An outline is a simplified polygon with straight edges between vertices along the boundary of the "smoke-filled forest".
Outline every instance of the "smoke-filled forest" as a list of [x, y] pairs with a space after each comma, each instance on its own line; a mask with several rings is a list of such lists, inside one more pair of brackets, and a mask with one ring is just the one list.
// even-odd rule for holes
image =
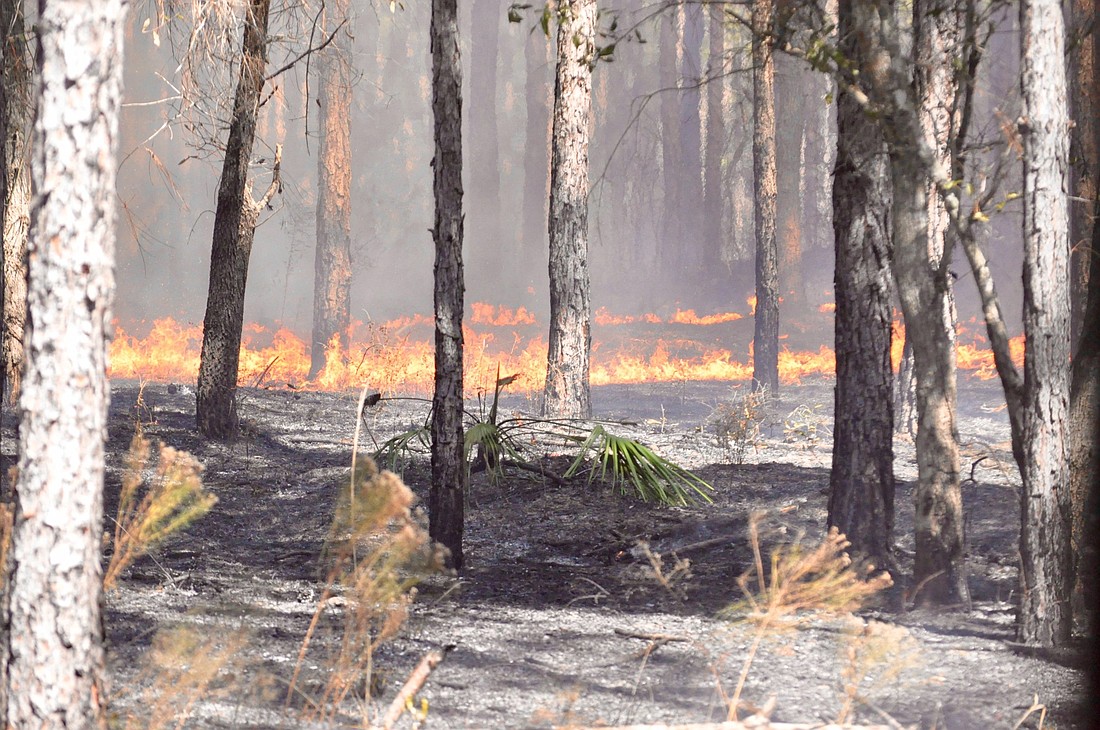
[[0, 347], [0, 727], [287, 727], [928, 728], [1095, 726], [1100, 412], [1100, 257], [1098, 7], [1088, 0], [607, 1], [195, 0], [10, 0], [0, 7], [0, 187], [3, 240]]

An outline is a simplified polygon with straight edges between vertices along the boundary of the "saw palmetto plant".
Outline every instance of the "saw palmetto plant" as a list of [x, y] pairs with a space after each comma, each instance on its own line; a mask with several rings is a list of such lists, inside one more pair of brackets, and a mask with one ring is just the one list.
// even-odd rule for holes
[[[711, 501], [709, 494], [713, 489], [707, 482], [661, 456], [639, 441], [610, 433], [608, 424], [572, 419], [546, 419], [524, 416], [501, 417], [500, 398], [504, 389], [516, 380], [516, 375], [502, 377], [498, 376], [487, 410], [484, 405], [475, 412], [466, 412], [465, 452], [471, 472], [488, 471], [491, 479], [500, 478], [506, 465], [547, 475], [546, 470], [536, 464], [532, 449], [549, 441], [563, 442], [579, 447], [579, 452], [560, 480], [575, 477], [587, 472], [589, 483], [598, 479], [612, 484], [624, 494], [633, 494], [643, 500], [679, 506]], [[424, 423], [394, 436], [382, 444], [375, 453], [376, 461], [394, 466], [414, 453], [430, 452], [430, 416]]]

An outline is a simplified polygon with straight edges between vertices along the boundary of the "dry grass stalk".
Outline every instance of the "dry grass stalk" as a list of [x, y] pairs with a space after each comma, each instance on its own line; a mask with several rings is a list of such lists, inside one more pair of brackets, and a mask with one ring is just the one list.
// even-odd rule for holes
[[215, 695], [227, 696], [236, 689], [232, 681], [241, 652], [248, 642], [248, 636], [242, 632], [211, 636], [210, 632], [200, 627], [186, 626], [167, 631], [160, 631], [154, 636], [152, 648], [146, 656], [143, 675], [150, 683], [137, 704], [140, 715], [130, 712], [125, 719], [125, 730], [159, 730], [163, 728], [184, 728], [191, 717], [197, 702]]
[[736, 721], [741, 695], [751, 667], [762, 642], [769, 634], [795, 627], [814, 615], [844, 615], [859, 609], [869, 598], [893, 584], [889, 574], [883, 572], [873, 575], [874, 566], [853, 563], [845, 551], [851, 543], [834, 528], [814, 550], [806, 550], [800, 542], [777, 548], [771, 555], [769, 570], [765, 572], [760, 545], [759, 524], [761, 517], [758, 513], [750, 521], [750, 538], [754, 554], [754, 567], [739, 578], [738, 584], [746, 598], [726, 608], [723, 614], [755, 623], [754, 637], [729, 703], [728, 721]]
[[835, 722], [840, 725], [848, 721], [856, 704], [869, 704], [868, 698], [881, 688], [895, 683], [906, 669], [918, 662], [920, 648], [906, 628], [876, 621], [866, 621], [853, 617], [850, 624], [845, 630], [846, 640], [843, 645], [844, 661], [841, 672], [841, 706]]
[[158, 463], [151, 480], [147, 483], [144, 476], [150, 453], [150, 445], [138, 426], [126, 458], [114, 533], [111, 541], [112, 553], [104, 575], [104, 590], [112, 590], [124, 570], [138, 558], [151, 550], [207, 513], [217, 501], [216, 497], [204, 490], [201, 479], [202, 465], [190, 454], [159, 444]]
[[354, 689], [362, 682], [363, 690], [362, 704], [364, 715], [370, 706], [371, 680], [374, 653], [378, 646], [395, 635], [407, 617], [407, 608], [415, 593], [414, 586], [425, 573], [442, 569], [442, 557], [433, 547], [419, 515], [413, 512], [415, 496], [393, 472], [379, 471], [371, 459], [358, 460], [353, 484], [357, 486], [339, 508], [330, 533], [328, 554], [331, 565], [327, 578], [327, 587], [318, 603], [309, 630], [300, 647], [299, 655], [286, 697], [287, 705], [295, 695], [300, 671], [325, 609], [337, 608], [343, 623], [338, 649], [328, 660], [328, 677], [319, 697], [308, 698], [306, 716], [308, 720], [331, 721]]

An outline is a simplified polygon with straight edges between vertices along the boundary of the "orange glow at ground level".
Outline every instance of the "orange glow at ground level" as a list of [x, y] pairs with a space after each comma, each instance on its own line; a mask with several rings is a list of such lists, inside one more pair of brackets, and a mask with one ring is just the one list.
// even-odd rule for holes
[[[253, 324], [245, 327], [240, 359], [239, 384], [329, 390], [357, 389], [366, 385], [387, 393], [429, 394], [433, 383], [432, 318], [416, 315], [378, 325], [357, 323], [350, 332], [350, 345], [345, 352], [335, 340], [329, 345], [326, 368], [312, 381], [306, 381], [310, 362], [308, 342], [286, 329], [269, 330]], [[745, 315], [727, 313], [699, 316], [691, 309], [664, 316], [617, 317], [601, 309], [595, 316], [597, 327], [615, 328], [621, 325], [668, 328], [640, 339], [619, 338], [617, 346], [594, 340], [590, 377], [592, 385], [693, 381], [744, 381], [752, 377], [751, 354], [739, 359], [730, 349], [707, 344], [709, 326], [735, 322]], [[513, 389], [520, 392], [540, 391], [545, 378], [546, 344], [530, 312], [480, 304], [465, 331], [465, 378], [467, 393], [490, 389], [498, 373], [519, 375]], [[201, 328], [168, 318], [155, 321], [145, 336], [136, 338], [119, 325], [110, 348], [110, 376], [164, 382], [195, 382], [201, 346]], [[833, 377], [836, 357], [831, 349], [822, 345], [816, 350], [794, 351], [784, 347], [779, 356], [780, 379], [785, 383], [796, 383], [808, 377]], [[968, 340], [958, 348], [959, 370], [984, 379], [996, 376], [992, 355], [979, 335], [966, 336], [965, 326], [959, 336]], [[896, 325], [892, 360], [897, 368], [902, 346], [901, 327]], [[1021, 337], [1012, 340], [1014, 360], [1022, 361], [1023, 342]], [[525, 329], [525, 333], [499, 329], [513, 326]], [[700, 333], [698, 337], [681, 335], [684, 330]]]

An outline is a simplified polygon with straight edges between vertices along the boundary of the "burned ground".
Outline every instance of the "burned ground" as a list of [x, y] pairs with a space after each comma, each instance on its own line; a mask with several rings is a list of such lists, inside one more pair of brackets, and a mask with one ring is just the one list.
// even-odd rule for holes
[[[823, 534], [831, 443], [828, 435], [831, 383], [787, 387], [739, 465], [716, 439], [712, 424], [716, 408], [736, 395], [729, 385], [692, 383], [597, 388], [593, 407], [602, 418], [630, 422], [613, 430], [640, 439], [715, 485], [714, 504], [677, 508], [645, 503], [582, 477], [562, 483], [510, 468], [498, 480], [475, 474], [468, 498], [466, 534], [468, 565], [459, 575], [438, 575], [423, 581], [404, 631], [377, 653], [375, 690], [383, 707], [421, 656], [432, 649], [453, 648], [422, 690], [429, 728], [514, 728], [724, 719], [721, 693], [731, 692], [752, 641], [752, 625], [716, 617], [722, 608], [743, 598], [737, 579], [753, 564], [748, 522], [758, 512], [764, 552], [781, 543], [819, 541]], [[155, 682], [143, 660], [158, 631], [184, 624], [234, 650], [210, 695], [195, 704], [186, 727], [305, 727], [296, 708], [318, 695], [324, 679], [320, 661], [308, 655], [299, 691], [285, 710], [283, 695], [323, 586], [321, 556], [340, 489], [348, 476], [357, 395], [275, 389], [242, 391], [245, 437], [231, 445], [203, 441], [193, 428], [194, 394], [188, 387], [148, 384], [141, 393], [135, 383], [115, 382], [110, 423], [107, 511], [113, 515], [125, 452], [138, 420], [148, 436], [193, 453], [205, 466], [204, 482], [220, 499], [211, 514], [131, 568], [106, 603], [111, 665], [118, 718], [150, 707], [140, 690]], [[841, 707], [843, 674], [858, 665], [859, 650], [878, 647], [881, 661], [869, 663], [853, 720], [940, 728], [1012, 728], [1037, 697], [1059, 728], [1075, 727], [1080, 672], [1059, 662], [1015, 654], [1011, 647], [1018, 513], [1018, 479], [1008, 449], [1008, 429], [996, 384], [967, 380], [960, 388], [966, 507], [973, 610], [937, 613], [911, 610], [904, 580], [859, 614], [864, 623], [818, 617], [763, 642], [742, 696], [757, 705], [776, 695], [775, 720], [804, 723], [834, 719]], [[902, 437], [897, 443], [897, 538], [902, 574], [912, 561], [912, 446]], [[427, 405], [416, 401], [383, 401], [367, 412], [367, 446], [424, 421]], [[576, 451], [564, 443], [532, 444], [532, 456], [560, 474]], [[670, 574], [678, 558], [690, 560], [690, 573], [662, 587], [639, 543], [645, 542]], [[414, 456], [399, 464], [405, 480], [426, 503], [428, 467]], [[338, 641], [336, 607], [324, 615], [314, 643], [322, 650]], [[4, 411], [2, 448], [5, 470], [16, 450], [14, 413]], [[534, 410], [532, 402], [514, 395], [502, 404], [508, 414]], [[354, 726], [363, 707], [348, 702], [337, 726]], [[650, 634], [675, 639], [653, 643]]]

